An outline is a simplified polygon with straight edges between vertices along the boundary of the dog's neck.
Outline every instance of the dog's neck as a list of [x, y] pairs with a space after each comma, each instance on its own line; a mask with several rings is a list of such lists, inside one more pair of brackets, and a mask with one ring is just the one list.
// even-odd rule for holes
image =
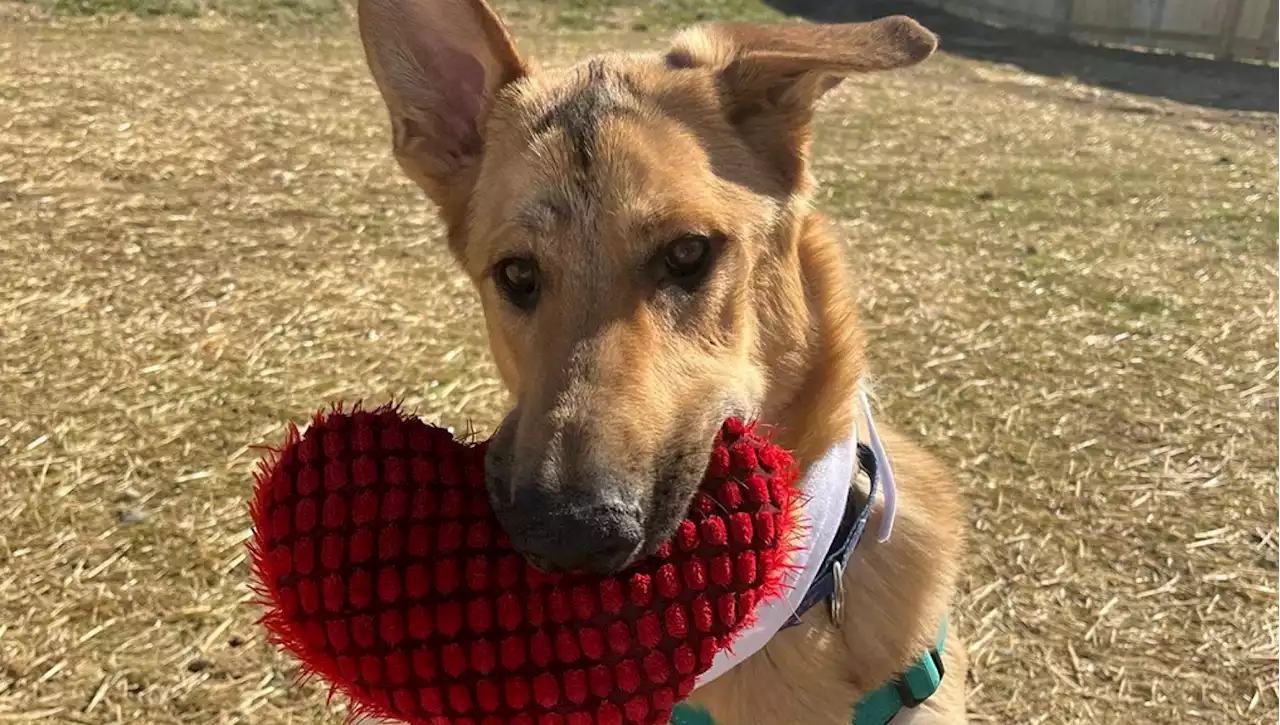
[[[782, 278], [777, 287], [783, 306], [762, 305], [764, 339], [769, 343], [763, 352], [773, 364], [770, 371], [772, 400], [765, 407], [764, 418], [778, 427], [774, 440], [795, 451], [802, 473], [804, 530], [789, 571], [787, 595], [764, 604], [749, 627], [740, 632], [731, 650], [718, 654], [711, 668], [699, 678], [699, 688], [713, 681], [760, 651], [795, 614], [803, 614], [811, 605], [809, 595], [821, 577], [832, 573], [824, 564], [846, 518], [851, 485], [857, 466], [853, 419], [862, 367], [861, 336], [840, 253], [817, 219], [806, 219], [799, 225], [788, 249], [797, 256], [772, 270]], [[824, 597], [824, 587], [815, 596]]]
[[779, 361], [771, 372], [771, 387], [761, 418], [780, 427], [776, 438], [781, 445], [794, 451], [802, 471], [838, 442], [847, 438], [851, 430], [859, 382], [865, 371], [864, 336], [842, 251], [832, 238], [822, 218], [810, 212], [791, 228], [790, 253], [797, 255], [798, 264], [778, 265], [779, 275], [789, 273], [799, 278], [784, 279], [779, 288], [792, 290], [787, 303], [774, 307], [783, 311], [767, 323], [775, 327], [765, 335], [775, 349], [764, 349], [765, 359]]

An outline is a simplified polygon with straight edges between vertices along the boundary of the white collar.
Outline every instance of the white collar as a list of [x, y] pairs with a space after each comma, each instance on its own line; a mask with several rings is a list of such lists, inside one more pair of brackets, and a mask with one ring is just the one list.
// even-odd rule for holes
[[[756, 609], [756, 621], [736, 636], [731, 647], [718, 653], [711, 667], [696, 681], [699, 687], [712, 681], [763, 648], [792, 616], [822, 568], [822, 563], [836, 536], [844, 516], [857, 464], [858, 425], [856, 417], [849, 438], [834, 445], [818, 460], [809, 467], [799, 484], [804, 499], [801, 524], [804, 528], [803, 540], [793, 559], [794, 570], [788, 581], [789, 590], [785, 595], [763, 603]], [[896, 510], [896, 492], [893, 474], [873, 419], [871, 406], [865, 391], [859, 384], [858, 401], [869, 435], [868, 444], [874, 454], [884, 496], [884, 510], [877, 539], [881, 542], [887, 541], [891, 533]]]

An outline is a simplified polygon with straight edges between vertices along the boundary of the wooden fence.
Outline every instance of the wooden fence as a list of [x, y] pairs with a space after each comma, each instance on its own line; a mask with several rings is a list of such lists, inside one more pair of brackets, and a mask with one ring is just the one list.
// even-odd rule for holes
[[1277, 26], [1280, 21], [1280, 0], [922, 0], [927, 4], [957, 15], [998, 25], [1069, 37], [1081, 41], [1121, 45], [1183, 53], [1210, 55], [1217, 58], [1275, 62], [1277, 58]]

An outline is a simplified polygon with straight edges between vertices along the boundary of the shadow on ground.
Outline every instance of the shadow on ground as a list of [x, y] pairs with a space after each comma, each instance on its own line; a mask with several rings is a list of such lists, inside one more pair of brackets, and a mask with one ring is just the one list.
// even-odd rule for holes
[[940, 36], [942, 49], [951, 54], [986, 61], [1011, 64], [1038, 75], [1073, 78], [1088, 84], [1123, 92], [1166, 98], [1183, 103], [1235, 111], [1278, 111], [1277, 67], [1091, 46], [1027, 32], [995, 28], [907, 0], [764, 0], [780, 12], [824, 23], [862, 21], [900, 12], [916, 18]]

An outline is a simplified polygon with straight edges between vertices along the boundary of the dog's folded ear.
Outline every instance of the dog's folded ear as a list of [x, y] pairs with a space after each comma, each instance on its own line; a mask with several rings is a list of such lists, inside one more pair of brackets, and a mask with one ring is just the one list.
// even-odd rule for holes
[[793, 182], [800, 182], [808, 140], [808, 126], [816, 102], [848, 75], [909, 67], [926, 59], [937, 49], [937, 37], [914, 20], [904, 16], [891, 16], [868, 22], [830, 25], [807, 23], [773, 24], [738, 23], [701, 25], [678, 34], [665, 58], [669, 68], [703, 68], [714, 72], [730, 122], [740, 130], [748, 143], [777, 163]]
[[359, 29], [370, 69], [390, 112], [395, 154], [407, 173], [434, 199], [451, 225], [461, 222], [483, 144], [483, 124], [497, 90], [525, 75], [527, 69], [502, 22], [484, 0], [358, 0]]
[[734, 23], [705, 25], [685, 31], [676, 38], [667, 56], [667, 63], [674, 67], [704, 67], [719, 71], [724, 86], [745, 101], [766, 102], [772, 105], [810, 104], [845, 77], [857, 73], [898, 69], [914, 65], [928, 58], [938, 46], [936, 37], [916, 21], [906, 16], [890, 16], [869, 22], [831, 25], [807, 23], [775, 24]]

